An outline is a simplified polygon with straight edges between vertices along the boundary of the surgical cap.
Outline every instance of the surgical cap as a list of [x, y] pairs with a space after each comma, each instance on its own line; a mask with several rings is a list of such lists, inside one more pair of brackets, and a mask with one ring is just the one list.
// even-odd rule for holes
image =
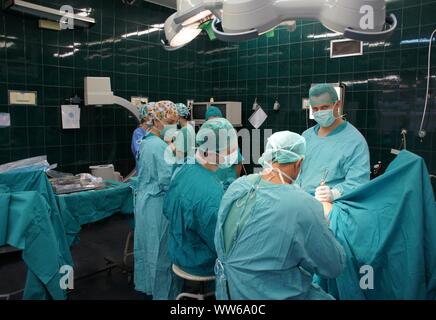
[[144, 104], [139, 107], [139, 116], [141, 120], [149, 116], [149, 104]]
[[190, 112], [190, 110], [185, 104], [181, 103], [177, 103], [176, 106], [176, 108], [178, 115], [184, 118], [187, 118], [189, 116]]
[[337, 102], [339, 100], [338, 95], [333, 85], [331, 84], [319, 84], [312, 87], [309, 92], [310, 106], [315, 107], [319, 105], [328, 104], [333, 104]]
[[196, 136], [196, 142], [198, 146], [198, 149], [204, 152], [209, 151], [215, 152], [217, 153], [224, 150], [231, 149], [237, 146], [238, 140], [236, 131], [228, 120], [224, 118], [214, 118], [204, 123], [201, 127], [199, 131]]
[[163, 120], [175, 117], [177, 116], [177, 112], [174, 103], [170, 101], [164, 100], [166, 101], [160, 101], [154, 104], [154, 105], [151, 110], [150, 114], [153, 119], [158, 120]]
[[210, 106], [207, 110], [206, 115], [205, 114], [206, 121], [208, 120], [212, 117], [216, 117], [223, 118], [222, 112], [221, 112], [219, 108], [214, 106]]
[[306, 142], [305, 138], [295, 133], [288, 131], [282, 131], [274, 134], [269, 138], [267, 143], [265, 152], [259, 160], [259, 164], [263, 167], [265, 167], [266, 163], [276, 163], [285, 164], [292, 163], [296, 162], [304, 157], [306, 152]]

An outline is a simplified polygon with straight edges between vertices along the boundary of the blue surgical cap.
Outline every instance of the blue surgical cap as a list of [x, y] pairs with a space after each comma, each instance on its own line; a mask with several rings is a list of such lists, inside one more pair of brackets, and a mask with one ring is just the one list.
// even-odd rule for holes
[[139, 107], [139, 117], [141, 120], [147, 117], [148, 117], [149, 113], [148, 112], [148, 104], [144, 104]]
[[236, 131], [228, 120], [224, 118], [214, 118], [204, 123], [201, 127], [199, 131], [196, 136], [196, 142], [198, 146], [198, 149], [204, 152], [209, 151], [219, 153], [219, 152], [237, 147], [238, 140]]
[[189, 109], [185, 104], [181, 103], [177, 103], [176, 106], [176, 108], [178, 115], [184, 118], [188, 118], [190, 114], [190, 110]]
[[306, 152], [306, 142], [305, 138], [296, 133], [288, 131], [281, 131], [283, 132], [278, 132], [272, 135], [268, 140], [265, 151], [261, 158], [259, 160], [259, 164], [264, 167], [266, 163], [276, 163], [285, 164], [292, 163], [296, 162], [304, 157]]
[[207, 111], [205, 117], [207, 122], [211, 117], [216, 117], [223, 118], [222, 112], [221, 112], [219, 108], [214, 106], [210, 106]]
[[328, 104], [333, 104], [337, 102], [339, 100], [337, 92], [332, 84], [319, 84], [312, 87], [309, 92], [310, 106], [315, 107], [319, 105]]

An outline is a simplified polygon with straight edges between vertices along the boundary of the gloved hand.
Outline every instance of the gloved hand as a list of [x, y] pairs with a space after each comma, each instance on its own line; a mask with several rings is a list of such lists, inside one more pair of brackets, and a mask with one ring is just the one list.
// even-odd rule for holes
[[341, 195], [339, 191], [335, 189], [331, 189], [329, 186], [325, 185], [324, 186], [320, 186], [316, 189], [315, 193], [315, 197], [318, 201], [323, 202], [328, 202], [332, 203], [335, 199], [339, 198]]

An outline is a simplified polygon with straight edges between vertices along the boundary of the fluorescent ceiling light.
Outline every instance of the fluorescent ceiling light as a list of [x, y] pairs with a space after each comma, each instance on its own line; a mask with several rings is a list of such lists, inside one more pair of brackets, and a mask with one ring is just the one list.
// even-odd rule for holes
[[[55, 21], [60, 21], [64, 17], [66, 17], [74, 19], [74, 25], [78, 27], [83, 27], [88, 28], [95, 25], [95, 19], [91, 18], [87, 16], [82, 16], [87, 13], [82, 12], [77, 14], [64, 14], [58, 9], [51, 8], [20, 0], [6, 0], [3, 4], [3, 8], [9, 10], [26, 14], [31, 15], [36, 17], [50, 20]], [[90, 9], [84, 9], [87, 10], [92, 10]]]

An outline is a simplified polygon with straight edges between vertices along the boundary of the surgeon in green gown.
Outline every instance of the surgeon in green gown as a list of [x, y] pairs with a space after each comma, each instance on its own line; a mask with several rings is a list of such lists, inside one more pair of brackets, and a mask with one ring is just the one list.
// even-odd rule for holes
[[334, 299], [318, 286], [312, 283], [312, 278], [315, 273], [320, 274], [327, 278], [335, 278], [342, 272], [345, 262], [344, 251], [331, 232], [325, 219], [322, 204], [295, 184], [302, 165], [306, 149], [305, 139], [298, 134], [286, 131], [276, 133], [269, 138], [265, 152], [258, 162], [265, 168], [262, 173], [242, 177], [232, 184], [224, 195], [219, 211], [215, 239], [217, 254], [216, 271], [216, 295], [218, 300], [274, 300], [297, 299]]
[[[239, 147], [237, 153], [237, 158], [233, 164], [233, 165], [227, 168], [219, 168], [216, 172], [218, 178], [221, 182], [225, 190], [238, 178], [240, 177], [243, 165], [243, 161], [244, 159], [241, 153]], [[206, 113], [206, 121], [212, 119], [223, 118], [222, 112], [219, 108], [214, 106], [210, 106]]]
[[370, 177], [370, 159], [368, 146], [364, 137], [352, 124], [342, 119], [340, 112], [342, 104], [334, 87], [330, 84], [320, 84], [311, 88], [309, 93], [310, 103], [317, 125], [307, 130], [302, 134], [307, 142], [307, 148], [305, 160], [302, 167], [302, 171], [298, 182], [304, 190], [315, 196], [318, 201], [331, 203], [369, 181]]
[[224, 118], [218, 118], [207, 121], [200, 129], [196, 137], [198, 147], [193, 164], [188, 160], [174, 176], [172, 180], [165, 198], [164, 214], [168, 219], [170, 227], [169, 252], [172, 262], [185, 272], [197, 276], [210, 276], [214, 274], [214, 268], [216, 257], [216, 252], [214, 241], [217, 214], [224, 191], [222, 186], [215, 173], [218, 168], [225, 168], [231, 166], [233, 162], [230, 159], [235, 157], [237, 152], [237, 134], [231, 124]]
[[134, 210], [135, 218], [134, 243], [134, 281], [136, 290], [151, 296], [156, 300], [174, 299], [177, 292], [177, 281], [171, 270], [171, 264], [168, 254], [168, 222], [163, 214], [164, 198], [168, 190], [173, 170], [173, 164], [166, 161], [164, 155], [169, 146], [163, 139], [176, 113], [174, 104], [169, 101], [162, 101], [155, 104], [150, 113], [152, 124], [149, 134], [141, 141], [139, 163], [138, 184], [135, 194], [135, 206]]

